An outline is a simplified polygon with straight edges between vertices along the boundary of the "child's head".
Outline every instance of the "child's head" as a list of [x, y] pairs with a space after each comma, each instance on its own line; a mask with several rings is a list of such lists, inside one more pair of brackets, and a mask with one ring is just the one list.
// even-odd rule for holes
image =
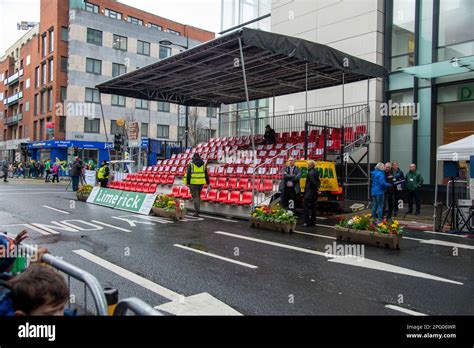
[[11, 290], [11, 297], [16, 316], [20, 316], [24, 315], [39, 316], [58, 316], [63, 315], [66, 302], [69, 297], [69, 291], [66, 283], [63, 278], [55, 271], [48, 267], [37, 265], [31, 265], [21, 274], [10, 281], [9, 286]]

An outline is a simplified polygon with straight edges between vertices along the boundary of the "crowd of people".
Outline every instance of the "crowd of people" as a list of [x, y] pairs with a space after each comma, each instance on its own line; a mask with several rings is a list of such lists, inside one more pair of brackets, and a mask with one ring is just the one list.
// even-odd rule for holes
[[32, 160], [28, 162], [26, 161], [9, 163], [5, 159], [2, 163], [2, 169], [4, 181], [7, 182], [7, 178], [36, 178], [45, 179], [45, 183], [46, 182], [54, 181], [59, 182], [59, 175], [62, 168], [60, 163], [49, 159], [45, 161], [38, 161]]
[[[398, 165], [398, 161], [384, 163], [378, 163], [375, 168], [371, 173], [372, 217], [379, 220], [383, 218], [391, 219], [399, 214], [400, 209], [403, 208], [404, 197], [408, 202], [408, 209], [405, 214], [412, 214], [419, 215], [421, 212], [420, 190], [423, 184], [423, 178], [416, 168], [416, 164], [410, 164], [408, 172], [405, 175]], [[413, 202], [415, 202], [415, 213], [413, 210]]]

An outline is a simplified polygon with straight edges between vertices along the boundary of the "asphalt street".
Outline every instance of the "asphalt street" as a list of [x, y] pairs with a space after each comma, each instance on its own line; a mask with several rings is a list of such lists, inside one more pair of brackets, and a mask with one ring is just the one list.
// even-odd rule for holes
[[[336, 242], [331, 220], [320, 218], [316, 227], [308, 228], [298, 227], [296, 233], [287, 234], [250, 228], [247, 221], [205, 216], [199, 219], [189, 217], [177, 223], [167, 219], [145, 216], [79, 202], [72, 191], [67, 192], [64, 185], [47, 184], [30, 180], [13, 180], [0, 186], [0, 229], [14, 235], [26, 227], [29, 231], [28, 244], [48, 247], [51, 253], [95, 275], [103, 287], [119, 288], [120, 298], [137, 297], [154, 306], [166, 306], [170, 303], [194, 302], [194, 312], [205, 314], [282, 315], [474, 315], [474, 239], [406, 229], [400, 250], [396, 251], [368, 246], [361, 249], [361, 257], [333, 257], [325, 253], [344, 243]], [[84, 306], [84, 288], [72, 279], [71, 290], [77, 307]], [[92, 302], [89, 295], [86, 307], [90, 308]], [[208, 297], [215, 306], [209, 305]]]

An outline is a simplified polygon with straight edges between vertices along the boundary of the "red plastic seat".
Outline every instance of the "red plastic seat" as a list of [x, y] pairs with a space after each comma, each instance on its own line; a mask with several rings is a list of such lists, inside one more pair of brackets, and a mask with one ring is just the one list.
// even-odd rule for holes
[[247, 190], [249, 185], [249, 179], [245, 178], [241, 178], [243, 179], [240, 179], [238, 184], [237, 189], [242, 190]]
[[157, 184], [155, 183], [151, 183], [153, 184], [150, 184], [149, 188], [148, 193], [152, 193], [151, 194], [155, 193], [157, 189]]
[[192, 196], [191, 194], [188, 186], [182, 186], [180, 189], [180, 198], [185, 199], [187, 200], [192, 198]]
[[169, 175], [166, 181], [166, 184], [171, 185], [173, 185], [175, 180], [175, 176], [173, 175]]
[[168, 176], [166, 175], [162, 175], [160, 179], [160, 184], [162, 185], [166, 185], [168, 178]]
[[148, 193], [150, 185], [150, 183], [144, 183], [142, 188], [142, 192], [147, 193]]
[[210, 189], [208, 194], [206, 198], [201, 200], [208, 202], [206, 201], [215, 201], [217, 198], [218, 190], [216, 189]]
[[231, 191], [230, 194], [229, 198], [225, 201], [224, 202], [224, 203], [229, 204], [238, 204], [236, 203], [240, 202], [241, 196], [240, 191]]
[[135, 182], [133, 182], [132, 181], [131, 186], [130, 190], [132, 191], [135, 191], [136, 193], [137, 189], [137, 185], [139, 185]]
[[159, 184], [160, 183], [161, 175], [159, 174], [155, 174], [153, 178], [153, 183]]
[[207, 195], [207, 189], [204, 188], [201, 190], [200, 197], [202, 201], [206, 201]]
[[240, 201], [236, 203], [239, 205], [250, 205], [252, 202], [252, 192], [248, 191], [246, 192], [244, 192]]
[[117, 188], [121, 190], [125, 190], [125, 185], [126, 183], [122, 181], [120, 182], [119, 183]]
[[136, 192], [143, 192], [143, 188], [144, 184], [141, 182], [137, 184], [136, 188]]
[[216, 186], [217, 180], [217, 178], [215, 177], [210, 177], [209, 179], [209, 183], [211, 187], [211, 188]]
[[224, 188], [227, 186], [227, 178], [223, 177], [219, 177], [221, 178], [218, 178], [216, 183], [215, 188], [219, 189]]
[[273, 180], [269, 180], [263, 180], [261, 190], [265, 192], [269, 192], [273, 191]]
[[154, 182], [154, 178], [155, 174], [151, 173], [149, 173], [147, 178], [147, 182], [149, 183], [153, 183]]
[[178, 186], [173, 186], [172, 188], [172, 192], [168, 195], [171, 196], [178, 198], [180, 197], [180, 187]]
[[234, 190], [236, 189], [238, 185], [237, 178], [230, 178], [227, 183], [226, 188]]
[[219, 191], [217, 198], [215, 201], [215, 202], [220, 203], [224, 203], [228, 200], [229, 192], [228, 190], [223, 190]]

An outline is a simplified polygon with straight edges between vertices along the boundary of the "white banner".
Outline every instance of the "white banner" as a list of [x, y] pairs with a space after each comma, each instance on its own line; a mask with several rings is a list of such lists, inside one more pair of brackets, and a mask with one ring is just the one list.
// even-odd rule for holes
[[96, 172], [91, 170], [86, 170], [85, 173], [85, 178], [86, 184], [90, 185], [94, 187], [96, 184]]

